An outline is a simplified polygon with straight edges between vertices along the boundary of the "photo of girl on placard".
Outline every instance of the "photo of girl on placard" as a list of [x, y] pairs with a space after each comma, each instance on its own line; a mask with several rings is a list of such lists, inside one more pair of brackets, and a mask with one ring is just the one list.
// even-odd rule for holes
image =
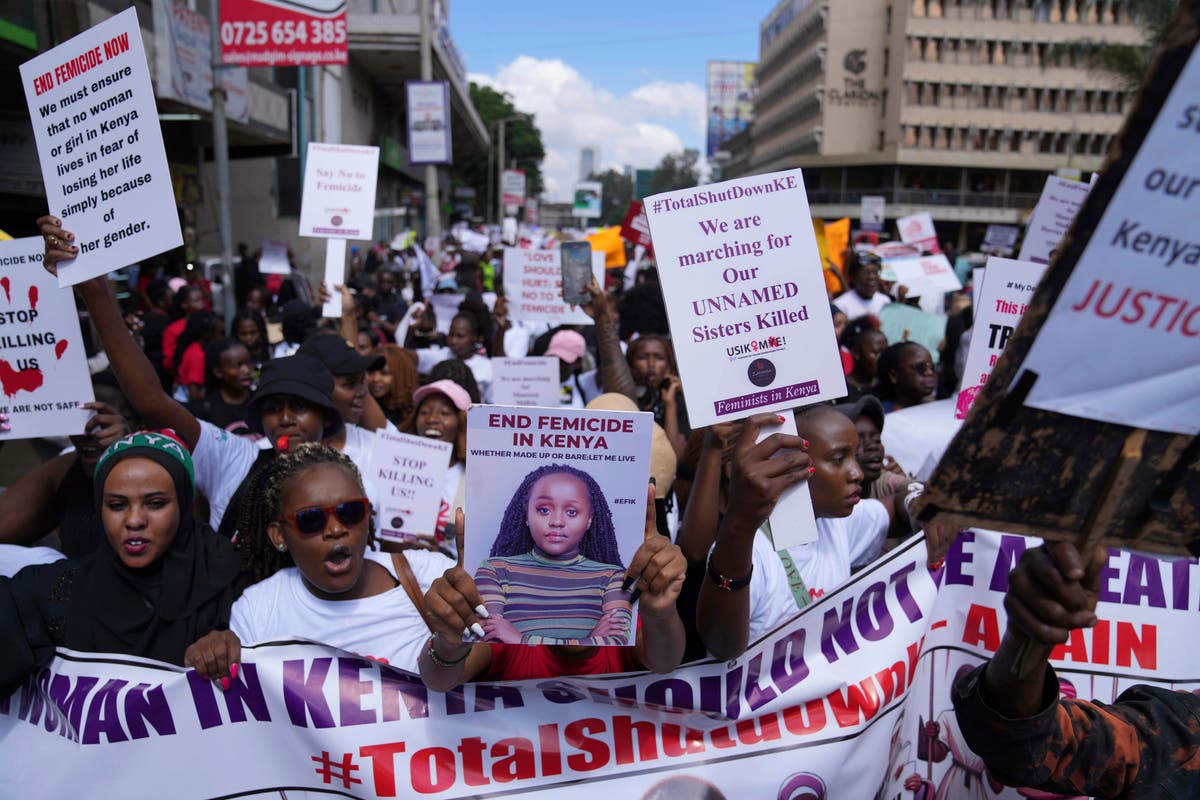
[[488, 557], [475, 572], [475, 582], [490, 616], [482, 622], [487, 640], [514, 643], [566, 643], [622, 645], [629, 642], [632, 613], [628, 593], [621, 589], [625, 573], [609, 505], [599, 484], [589, 473], [564, 464], [550, 463], [527, 473], [508, 502]]

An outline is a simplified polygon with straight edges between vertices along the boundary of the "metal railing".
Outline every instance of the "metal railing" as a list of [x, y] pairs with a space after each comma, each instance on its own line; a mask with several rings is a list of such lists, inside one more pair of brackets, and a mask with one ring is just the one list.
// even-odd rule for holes
[[817, 204], [854, 205], [860, 203], [863, 196], [883, 196], [889, 204], [928, 206], [962, 206], [988, 208], [1028, 209], [1036, 205], [1040, 193], [963, 191], [958, 189], [887, 189], [881, 188], [813, 189], [809, 188], [808, 193], [809, 203]]

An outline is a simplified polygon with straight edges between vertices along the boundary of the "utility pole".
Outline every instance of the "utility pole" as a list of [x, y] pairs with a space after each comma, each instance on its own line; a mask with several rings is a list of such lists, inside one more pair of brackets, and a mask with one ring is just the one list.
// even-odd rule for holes
[[226, 94], [223, 84], [223, 69], [221, 58], [219, 3], [214, 0], [210, 0], [209, 5], [212, 70], [212, 112], [214, 163], [217, 181], [217, 195], [216, 199], [221, 245], [224, 325], [227, 334], [231, 333], [236, 301], [233, 276], [232, 231], [229, 201], [230, 192], [228, 138], [225, 108]]
[[[441, 239], [440, 214], [437, 167], [428, 163], [425, 167], [425, 189], [426, 235], [433, 238], [439, 248]], [[420, 26], [420, 45], [421, 81], [429, 81], [433, 80], [432, 59], [432, 17], [430, 0], [419, 0]], [[450, 109], [445, 109], [448, 117]]]

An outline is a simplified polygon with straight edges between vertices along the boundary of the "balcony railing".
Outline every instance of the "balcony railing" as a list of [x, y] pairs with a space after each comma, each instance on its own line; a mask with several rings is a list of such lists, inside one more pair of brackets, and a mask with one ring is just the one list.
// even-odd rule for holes
[[886, 189], [882, 188], [852, 189], [810, 189], [808, 193], [809, 204], [858, 205], [863, 196], [883, 196], [889, 204], [924, 206], [961, 206], [985, 208], [1029, 209], [1036, 205], [1040, 193], [963, 191], [958, 189]]

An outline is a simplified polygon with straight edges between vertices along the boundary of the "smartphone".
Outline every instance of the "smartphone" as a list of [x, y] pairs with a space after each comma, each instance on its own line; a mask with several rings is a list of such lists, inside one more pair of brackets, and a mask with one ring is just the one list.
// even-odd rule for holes
[[572, 305], [583, 305], [590, 301], [590, 296], [584, 290], [592, 281], [591, 243], [586, 241], [563, 242], [561, 249], [562, 295], [565, 302]]

